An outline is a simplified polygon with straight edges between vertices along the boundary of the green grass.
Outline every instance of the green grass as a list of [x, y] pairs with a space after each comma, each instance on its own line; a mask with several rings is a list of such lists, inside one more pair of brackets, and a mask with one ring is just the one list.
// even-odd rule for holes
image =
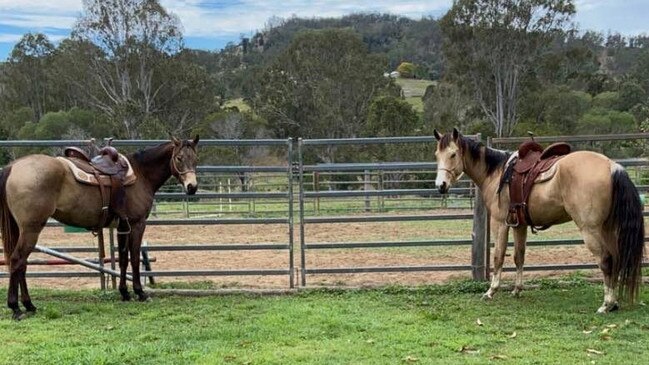
[[251, 110], [250, 106], [242, 99], [244, 98], [239, 98], [235, 99], [227, 100], [224, 105], [226, 107], [236, 107], [242, 112], [246, 112]]
[[412, 104], [415, 110], [419, 112], [423, 112], [423, 104], [422, 97], [425, 93], [426, 88], [435, 82], [428, 80], [422, 80], [399, 78], [395, 80], [397, 84], [400, 85], [404, 93], [405, 100]]
[[[401, 288], [359, 291], [314, 291], [287, 296], [250, 296], [240, 295], [196, 298], [178, 297], [157, 298], [147, 303], [121, 303], [115, 293], [34, 290], [33, 296], [40, 308], [38, 315], [19, 322], [9, 320], [9, 310], [4, 310], [0, 319], [0, 340], [4, 345], [0, 355], [1, 364], [394, 364], [591, 364], [649, 363], [649, 327], [646, 321], [649, 311], [645, 305], [626, 306], [620, 311], [603, 316], [593, 314], [602, 299], [601, 287], [578, 281], [572, 287], [559, 287], [555, 281], [542, 281], [542, 289], [526, 291], [520, 300], [503, 293], [491, 302], [481, 302], [479, 293], [486, 287], [482, 283], [464, 282], [413, 290]], [[641, 299], [648, 301], [646, 292]]]

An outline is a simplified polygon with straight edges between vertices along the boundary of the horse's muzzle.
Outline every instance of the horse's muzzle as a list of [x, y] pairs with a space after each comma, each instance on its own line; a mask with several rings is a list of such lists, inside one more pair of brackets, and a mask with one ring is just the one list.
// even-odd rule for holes
[[198, 185], [196, 185], [189, 183], [191, 184], [187, 184], [186, 189], [186, 194], [189, 195], [194, 195], [197, 191]]
[[448, 193], [449, 189], [449, 185], [445, 182], [442, 182], [441, 186], [440, 184], [438, 188], [440, 194], [444, 194]]

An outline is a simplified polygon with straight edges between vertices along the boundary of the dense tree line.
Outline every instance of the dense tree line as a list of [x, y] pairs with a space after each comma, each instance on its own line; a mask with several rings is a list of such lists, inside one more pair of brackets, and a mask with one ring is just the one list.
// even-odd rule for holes
[[[47, 139], [101, 137], [136, 138], [160, 138], [170, 133], [198, 131], [208, 138], [304, 137], [315, 138], [430, 134], [433, 127], [447, 129], [456, 125], [468, 132], [481, 132], [488, 135], [523, 135], [529, 130], [540, 134], [609, 133], [649, 130], [649, 36], [626, 37], [570, 28], [569, 24], [575, 12], [574, 1], [554, 0], [460, 0], [439, 20], [431, 18], [413, 19], [387, 14], [354, 14], [338, 18], [272, 18], [258, 34], [214, 52], [184, 48], [180, 20], [154, 0], [87, 0], [70, 37], [55, 45], [42, 34], [25, 34], [0, 68], [0, 139], [34, 138]], [[398, 69], [407, 77], [434, 80], [423, 98], [423, 113], [404, 100], [399, 86], [383, 73]], [[349, 151], [322, 150], [314, 158], [327, 162], [349, 158]], [[260, 151], [239, 151], [229, 159], [252, 159]], [[381, 152], [368, 151], [369, 159]]]

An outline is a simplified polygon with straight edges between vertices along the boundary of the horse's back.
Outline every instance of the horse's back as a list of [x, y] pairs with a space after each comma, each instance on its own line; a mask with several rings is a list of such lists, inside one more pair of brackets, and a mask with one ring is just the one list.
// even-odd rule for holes
[[13, 193], [16, 194], [24, 190], [32, 193], [34, 188], [43, 188], [47, 191], [59, 185], [65, 177], [66, 171], [65, 167], [54, 157], [40, 154], [36, 154], [23, 157], [11, 163], [12, 171], [8, 179], [8, 184], [14, 189]]
[[53, 157], [45, 155], [36, 154], [23, 157], [13, 162], [10, 174], [7, 179], [6, 190], [7, 204], [18, 222], [33, 223], [43, 223], [53, 212], [56, 206], [56, 200], [61, 190], [61, 186], [65, 178], [66, 171], [63, 165]]
[[[566, 156], [558, 161], [555, 176], [549, 181], [535, 185], [530, 196], [530, 213], [534, 222], [541, 221], [550, 221], [550, 223], [559, 223], [573, 219], [578, 226], [603, 224], [609, 214], [610, 209], [612, 185], [611, 174], [613, 161], [601, 154], [589, 151], [577, 151]], [[556, 218], [555, 222], [551, 221]]]

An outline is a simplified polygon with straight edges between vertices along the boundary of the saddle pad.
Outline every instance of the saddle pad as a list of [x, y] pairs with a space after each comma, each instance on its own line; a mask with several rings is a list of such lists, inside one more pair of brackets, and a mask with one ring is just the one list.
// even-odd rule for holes
[[[100, 183], [104, 185], [111, 185], [110, 176], [105, 176], [105, 179], [103, 179], [104, 175], [100, 176], [101, 181], [97, 181], [97, 178], [92, 174], [87, 173], [82, 170], [78, 167], [71, 161], [67, 158], [63, 157], [56, 157], [66, 163], [69, 167], [73, 175], [78, 182], [85, 184], [98, 186]], [[128, 169], [124, 179], [124, 186], [132, 185], [136, 180], [137, 178], [134, 172], [130, 163], [127, 158], [120, 154], [120, 156], [125, 158], [124, 159], [128, 165]]]
[[556, 163], [555, 163], [546, 171], [539, 174], [534, 181], [534, 184], [545, 182], [553, 178], [556, 173], [557, 169]]

